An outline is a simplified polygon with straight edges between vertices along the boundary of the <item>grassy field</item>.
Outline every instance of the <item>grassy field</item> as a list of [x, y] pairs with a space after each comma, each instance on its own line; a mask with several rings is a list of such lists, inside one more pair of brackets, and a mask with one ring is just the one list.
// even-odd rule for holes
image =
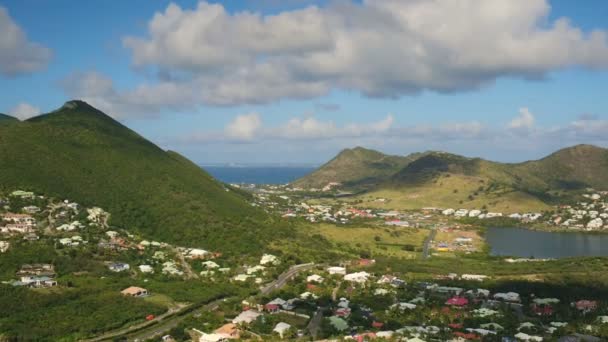
[[[489, 188], [487, 181], [481, 178], [461, 175], [452, 175], [448, 177], [444, 175], [433, 181], [420, 185], [395, 189], [383, 188], [351, 198], [352, 201], [363, 201], [360, 205], [371, 208], [392, 209], [398, 210], [415, 209], [426, 207], [480, 209], [485, 207], [487, 210], [507, 213], [544, 210], [550, 207], [538, 199], [528, 194], [507, 188]], [[381, 202], [375, 200], [382, 197], [387, 201]]]
[[[311, 227], [311, 234], [319, 234], [336, 245], [335, 247], [342, 250], [346, 249], [356, 253], [358, 251], [368, 251], [372, 256], [381, 255], [412, 259], [418, 257], [424, 240], [429, 235], [429, 230], [412, 228], [378, 227], [366, 227], [338, 226], [330, 224], [322, 224]], [[412, 246], [414, 250], [405, 250], [403, 246]]]

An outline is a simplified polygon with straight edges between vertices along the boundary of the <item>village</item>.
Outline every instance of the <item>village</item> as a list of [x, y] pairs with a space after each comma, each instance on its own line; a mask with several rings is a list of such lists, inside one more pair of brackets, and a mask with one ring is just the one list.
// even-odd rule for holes
[[[203, 330], [193, 329], [189, 332], [193, 340], [203, 342], [225, 341], [240, 339], [294, 339], [370, 341], [374, 340], [399, 341], [566, 341], [581, 338], [585, 341], [602, 341], [593, 335], [608, 330], [608, 307], [594, 297], [546, 296], [540, 293], [521, 292], [517, 289], [491, 290], [483, 287], [492, 279], [482, 274], [445, 274], [426, 280], [411, 280], [398, 274], [376, 274], [372, 272], [374, 260], [361, 259], [335, 266], [318, 265], [308, 272], [294, 277], [291, 284], [282, 290], [237, 302], [230, 308], [217, 313], [226, 323]], [[225, 311], [232, 311], [235, 317], [229, 317]]]
[[[50, 244], [62, 254], [74, 250], [93, 250], [104, 256], [102, 278], [127, 275], [131, 285], [115, 289], [120, 295], [138, 300], [156, 300], [168, 297], [151, 289], [145, 284], [154, 279], [177, 281], [195, 281], [207, 284], [231, 283], [243, 289], [255, 289], [254, 294], [227, 298], [205, 316], [204, 320], [185, 329], [189, 340], [204, 342], [236, 340], [346, 340], [367, 341], [376, 340], [427, 341], [570, 341], [562, 338], [573, 337], [599, 342], [608, 330], [608, 305], [599, 296], [549, 292], [543, 293], [520, 287], [504, 288], [490, 274], [458, 273], [416, 275], [380, 269], [374, 259], [329, 260], [325, 263], [300, 265], [288, 264], [272, 253], [262, 253], [261, 257], [235, 263], [233, 259], [226, 259], [220, 252], [191, 247], [175, 246], [165, 242], [144, 239], [124, 229], [108, 225], [111, 214], [98, 207], [87, 208], [68, 200], [56, 200], [19, 189], [1, 198], [0, 251], [4, 253], [32, 244]], [[413, 212], [403, 212], [348, 208], [300, 203], [289, 208], [285, 219], [296, 218], [345, 225], [354, 222], [372, 222], [387, 229], [429, 228], [433, 235], [426, 242], [432, 256], [478, 253], [483, 247], [483, 239], [464, 222], [454, 221], [456, 217], [473, 217], [463, 211], [430, 208]], [[70, 281], [64, 281], [63, 270], [52, 263], [24, 263], [15, 268], [13, 279], [1, 279], [4, 284], [39, 291], [69, 287]], [[599, 197], [590, 195], [589, 200], [550, 215], [560, 215], [574, 219], [580, 215], [592, 222], [605, 211], [603, 192]], [[286, 209], [263, 195], [257, 195], [258, 204], [281, 210]], [[167, 305], [168, 313], [177, 312], [188, 307], [184, 302]], [[524, 214], [518, 219], [534, 221], [544, 219], [544, 215]], [[150, 314], [140, 318], [142, 322], [160, 320], [165, 316]], [[506, 258], [507, 263], [537, 262], [544, 261]], [[177, 340], [168, 333], [159, 337], [166, 341]]]
[[[437, 223], [456, 222], [468, 219], [468, 223], [483, 224], [483, 220], [504, 219], [526, 226], [540, 229], [584, 231], [600, 231], [608, 229], [608, 191], [599, 191], [589, 188], [579, 196], [580, 200], [570, 204], [555, 205], [552, 210], [540, 212], [495, 212], [482, 208], [473, 209], [428, 207], [417, 210], [407, 210], [381, 209], [374, 207], [365, 207], [365, 203], [354, 203], [344, 200], [346, 193], [339, 193], [328, 196], [334, 200], [326, 200], [328, 192], [335, 188], [340, 183], [328, 183], [326, 187], [319, 189], [308, 189], [294, 188], [288, 185], [246, 185], [232, 184], [232, 186], [241, 187], [252, 192], [256, 198], [252, 205], [262, 207], [285, 218], [301, 218], [312, 223], [327, 222], [339, 224], [346, 224], [354, 220], [361, 221], [379, 222], [389, 226], [416, 227]], [[385, 198], [378, 198], [373, 201], [383, 203], [390, 201]]]

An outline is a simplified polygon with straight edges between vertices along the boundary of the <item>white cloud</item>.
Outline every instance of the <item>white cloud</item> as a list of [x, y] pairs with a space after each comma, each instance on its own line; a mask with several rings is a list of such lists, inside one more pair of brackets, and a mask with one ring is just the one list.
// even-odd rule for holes
[[121, 119], [128, 117], [157, 117], [162, 110], [168, 109], [178, 111], [195, 108], [194, 94], [195, 89], [184, 84], [169, 82], [162, 82], [152, 86], [144, 84], [127, 91], [122, 91], [116, 88], [112, 80], [104, 75], [94, 71], [87, 72], [75, 72], [59, 82], [63, 89], [69, 97], [83, 100], [112, 116]]
[[[340, 149], [359, 145], [383, 150], [398, 154], [429, 150], [442, 150], [469, 155], [478, 155], [494, 161], [499, 156], [502, 161], [521, 161], [527, 158], [533, 159], [564, 147], [582, 143], [608, 146], [608, 120], [588, 115], [560, 125], [551, 127], [530, 123], [530, 111], [522, 108], [518, 117], [521, 123], [514, 126], [520, 129], [530, 129], [529, 134], [512, 134], [520, 132], [511, 127], [511, 123], [500, 125], [491, 125], [478, 121], [406, 125], [395, 124], [392, 114], [377, 122], [337, 124], [330, 120], [322, 120], [312, 116], [292, 118], [273, 126], [266, 126], [255, 122], [262, 122], [260, 114], [255, 120], [233, 120], [227, 127], [238, 121], [251, 121], [255, 124], [244, 125], [255, 129], [245, 131], [255, 133], [239, 135], [249, 139], [244, 139], [231, 136], [225, 131], [198, 132], [178, 138], [166, 138], [164, 144], [174, 146], [180, 150], [192, 150], [218, 154], [216, 151], [228, 151], [234, 153], [233, 159], [218, 155], [217, 160], [242, 161], [311, 161], [320, 162], [330, 157]], [[253, 147], [241, 144], [244, 143], [255, 145], [255, 150], [263, 153], [251, 152]], [[252, 116], [248, 114], [242, 117]]]
[[29, 41], [24, 31], [13, 21], [8, 12], [4, 7], [0, 6], [0, 75], [12, 77], [21, 74], [30, 73], [41, 69], [47, 66], [52, 56], [51, 50], [37, 43]]
[[21, 102], [9, 111], [9, 114], [21, 120], [25, 120], [38, 115], [42, 113], [41, 112], [40, 108], [34, 106], [24, 102]]
[[[144, 99], [131, 102], [154, 106], [174, 103], [177, 94], [188, 94], [188, 100], [195, 104], [228, 105], [271, 102], [285, 98], [312, 98], [326, 94], [333, 89], [353, 90], [372, 97], [398, 97], [423, 91], [452, 92], [476, 89], [503, 77], [540, 79], [549, 71], [576, 66], [595, 68], [608, 68], [608, 44], [606, 31], [585, 32], [570, 23], [566, 17], [549, 22], [550, 6], [546, 0], [441, 0], [429, 1], [367, 0], [361, 4], [345, 1], [322, 7], [311, 6], [301, 9], [287, 10], [271, 15], [248, 12], [228, 13], [221, 4], [199, 3], [195, 9], [185, 9], [171, 3], [164, 12], [156, 13], [149, 22], [147, 37], [124, 37], [124, 45], [132, 51], [133, 65], [143, 68], [150, 66], [161, 70], [171, 80], [139, 87], [136, 91], [127, 92], [127, 97], [139, 96]], [[162, 91], [169, 87], [180, 90], [175, 93]]]
[[246, 114], [237, 116], [233, 121], [228, 124], [225, 130], [226, 135], [229, 139], [244, 140], [249, 140], [253, 139], [258, 131], [262, 127], [262, 122], [259, 114], [255, 113]]
[[301, 118], [294, 117], [281, 124], [274, 126], [263, 126], [261, 116], [257, 113], [237, 115], [232, 121], [227, 124], [223, 132], [198, 132], [189, 135], [185, 138], [173, 139], [182, 144], [201, 143], [258, 143], [262, 141], [304, 141], [338, 139], [390, 135], [394, 120], [393, 116], [389, 115], [385, 118], [376, 122], [366, 123], [351, 123], [344, 125], [337, 125], [332, 121], [323, 121], [311, 116]]
[[535, 121], [534, 115], [530, 112], [528, 108], [520, 108], [518, 116], [513, 119], [508, 125], [508, 128], [517, 133], [522, 134], [531, 132], [534, 127]]

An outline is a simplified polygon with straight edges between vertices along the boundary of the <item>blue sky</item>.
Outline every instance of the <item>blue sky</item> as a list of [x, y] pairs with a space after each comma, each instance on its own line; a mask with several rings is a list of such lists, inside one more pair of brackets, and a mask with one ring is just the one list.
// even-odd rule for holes
[[55, 109], [68, 99], [82, 98], [163, 147], [177, 151], [200, 163], [236, 162], [247, 163], [320, 163], [344, 148], [360, 145], [396, 154], [435, 149], [505, 161], [535, 159], [564, 146], [585, 142], [608, 147], [608, 38], [608, 3], [601, 0], [587, 0], [584, 6], [568, 0], [553, 1], [537, 0], [350, 1], [263, 0], [257, 1], [117, 1], [18, 0], [0, 2], [0, 27], [9, 33], [0, 38], [0, 111], [24, 118]]

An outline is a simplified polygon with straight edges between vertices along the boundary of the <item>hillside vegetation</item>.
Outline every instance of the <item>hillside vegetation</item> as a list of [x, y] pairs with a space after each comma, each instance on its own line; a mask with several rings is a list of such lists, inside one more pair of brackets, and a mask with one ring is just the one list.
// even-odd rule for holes
[[309, 188], [321, 188], [331, 182], [336, 182], [341, 183], [347, 186], [372, 186], [391, 176], [400, 170], [413, 160], [415, 160], [416, 156], [406, 156], [408, 157], [386, 155], [378, 151], [357, 147], [352, 149], [346, 149], [342, 151], [334, 158], [310, 174], [293, 182], [294, 186]]
[[[577, 145], [556, 152], [540, 160], [512, 164], [495, 162], [477, 158], [470, 158], [443, 152], [428, 152], [393, 158], [408, 158], [403, 167], [384, 168], [384, 174], [377, 174], [373, 186], [367, 188], [367, 192], [356, 197], [355, 200], [369, 201], [368, 206], [409, 209], [431, 206], [443, 207], [484, 208], [508, 212], [547, 209], [549, 204], [569, 200], [573, 192], [589, 187], [600, 189], [608, 189], [608, 150], [590, 145]], [[324, 166], [304, 178], [307, 182], [316, 175], [327, 175], [331, 169]], [[341, 156], [340, 165], [355, 165], [358, 159], [349, 160]], [[345, 188], [358, 186], [357, 181], [344, 182]], [[375, 151], [375, 159], [381, 159], [383, 154]], [[370, 173], [369, 168], [351, 172]], [[390, 201], [373, 201], [378, 198], [385, 198]], [[332, 161], [325, 165], [332, 166]]]
[[15, 118], [11, 116], [0, 113], [0, 123], [7, 122], [18, 122], [18, 119]]
[[289, 236], [290, 229], [280, 226], [269, 216], [249, 204], [247, 195], [218, 182], [196, 165], [177, 153], [164, 151], [100, 111], [81, 101], [70, 101], [56, 111], [21, 122], [16, 121], [0, 125], [0, 186], [7, 190], [24, 189], [55, 196], [65, 196], [85, 205], [93, 204], [101, 206], [112, 213], [111, 224], [158, 240], [194, 247], [200, 247], [227, 252], [242, 253], [259, 251], [259, 247], [274, 239]]

